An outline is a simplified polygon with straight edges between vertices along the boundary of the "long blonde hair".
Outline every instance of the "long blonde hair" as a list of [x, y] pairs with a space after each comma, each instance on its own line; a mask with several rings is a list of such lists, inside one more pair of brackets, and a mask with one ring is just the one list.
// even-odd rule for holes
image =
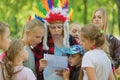
[[102, 8], [98, 8], [98, 9], [94, 11], [92, 18], [91, 22], [92, 21], [93, 24], [93, 19], [96, 12], [99, 11], [102, 13], [103, 26], [101, 27], [104, 32], [107, 33], [108, 27], [108, 15], [106, 10]]
[[5, 75], [6, 80], [12, 80], [12, 76], [14, 71], [13, 60], [15, 59], [16, 55], [18, 55], [22, 49], [23, 49], [24, 45], [22, 41], [23, 40], [20, 40], [16, 39], [12, 41], [8, 50], [6, 53], [6, 56], [2, 59], [4, 60], [2, 60], [5, 67], [6, 75], [5, 73], [6, 77]]
[[44, 29], [44, 24], [40, 21], [36, 19], [33, 19], [29, 21], [24, 25], [24, 27], [22, 35], [22, 39], [26, 30], [32, 31], [35, 27], [40, 27], [38, 28]]

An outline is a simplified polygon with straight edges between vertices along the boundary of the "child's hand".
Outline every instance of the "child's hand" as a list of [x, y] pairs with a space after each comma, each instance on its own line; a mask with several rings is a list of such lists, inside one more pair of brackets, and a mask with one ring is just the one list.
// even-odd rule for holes
[[64, 80], [69, 80], [70, 75], [70, 71], [68, 67], [67, 69], [63, 71], [63, 76]]
[[39, 68], [40, 72], [47, 66], [47, 60], [46, 60], [42, 58], [42, 59], [39, 60], [39, 64], [40, 64]]
[[58, 73], [55, 73], [59, 76], [63, 76], [63, 70], [56, 70], [54, 71]]

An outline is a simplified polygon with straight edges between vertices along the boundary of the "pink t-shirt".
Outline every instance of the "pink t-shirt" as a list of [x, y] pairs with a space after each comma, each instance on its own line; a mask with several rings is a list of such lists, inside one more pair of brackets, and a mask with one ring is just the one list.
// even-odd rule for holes
[[31, 69], [28, 68], [23, 66], [17, 66], [14, 68], [14, 72], [16, 72], [20, 70], [21, 70], [21, 71], [15, 74], [14, 74], [12, 78], [14, 79], [12, 80], [36, 80], [36, 78]]
[[1, 54], [0, 55], [0, 60], [4, 59], [2, 58], [7, 54], [3, 53]]

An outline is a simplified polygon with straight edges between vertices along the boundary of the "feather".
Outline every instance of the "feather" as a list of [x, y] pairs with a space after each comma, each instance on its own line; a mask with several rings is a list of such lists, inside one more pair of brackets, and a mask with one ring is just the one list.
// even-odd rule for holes
[[48, 0], [48, 4], [50, 9], [52, 9], [52, 1], [50, 0]]
[[61, 0], [61, 7], [63, 8], [65, 6], [66, 0]]
[[58, 0], [58, 7], [62, 7], [60, 5], [60, 0]]
[[70, 20], [73, 14], [74, 11], [71, 7], [71, 9], [68, 16], [68, 20]]
[[66, 4], [66, 10], [68, 7], [68, 0], [67, 0], [65, 6]]
[[41, 0], [42, 3], [47, 12], [51, 11], [50, 10], [48, 3], [48, 1], [46, 0]]
[[36, 15], [42, 18], [46, 18], [46, 17], [43, 13], [39, 12], [39, 10], [33, 7], [33, 11], [37, 14]]
[[69, 5], [68, 10], [68, 15], [70, 12], [72, 7], [70, 6], [72, 5]]
[[58, 0], [54, 0], [54, 6], [55, 8], [58, 7]]
[[52, 8], [54, 5], [54, 0], [52, 0], [51, 2], [52, 4]]
[[28, 23], [31, 19], [32, 21], [32, 16], [29, 16], [28, 21], [27, 19]]
[[44, 23], [44, 20], [36, 15], [35, 14], [35, 18], [39, 20]]
[[47, 14], [46, 11], [43, 7], [40, 1], [38, 1], [38, 7], [39, 11], [41, 11], [45, 16]]

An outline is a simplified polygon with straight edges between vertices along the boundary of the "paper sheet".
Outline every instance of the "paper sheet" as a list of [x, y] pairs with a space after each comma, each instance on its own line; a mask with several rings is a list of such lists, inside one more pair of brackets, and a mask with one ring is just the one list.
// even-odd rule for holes
[[47, 65], [43, 72], [44, 76], [44, 80], [64, 80], [62, 76], [60, 76], [56, 75], [55, 69], [56, 70], [63, 70], [67, 68], [68, 68], [68, 60], [67, 56], [59, 56], [47, 54], [44, 54], [44, 59], [46, 59], [48, 64]]
[[48, 63], [49, 64], [47, 66], [60, 70], [58, 69], [62, 70], [60, 69], [64, 69], [68, 68], [68, 57], [66, 56], [59, 56], [47, 54], [44, 54], [44, 59], [46, 59]]

